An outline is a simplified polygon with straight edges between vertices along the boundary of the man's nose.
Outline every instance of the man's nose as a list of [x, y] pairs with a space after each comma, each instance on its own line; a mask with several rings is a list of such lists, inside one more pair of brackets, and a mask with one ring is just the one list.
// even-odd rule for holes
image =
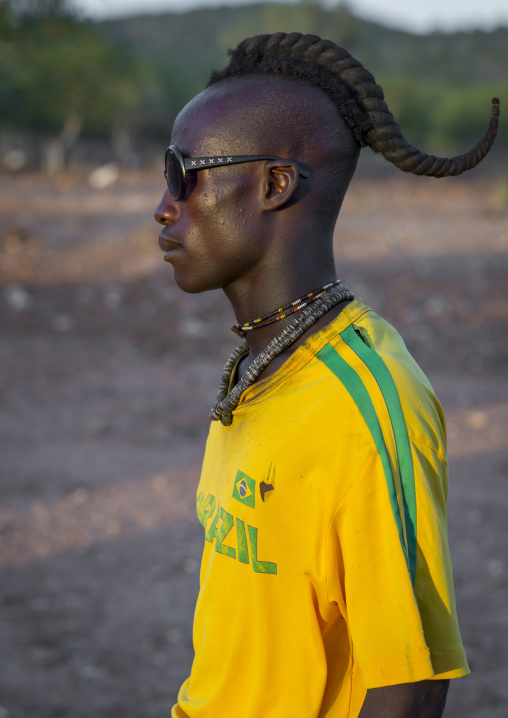
[[180, 208], [179, 203], [174, 200], [169, 191], [169, 189], [166, 189], [161, 199], [161, 200], [154, 213], [154, 218], [159, 224], [164, 225], [172, 224], [176, 222], [180, 215]]

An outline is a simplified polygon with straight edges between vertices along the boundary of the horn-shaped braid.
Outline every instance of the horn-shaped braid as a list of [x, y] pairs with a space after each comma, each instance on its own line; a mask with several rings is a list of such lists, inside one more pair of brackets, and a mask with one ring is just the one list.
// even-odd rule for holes
[[208, 86], [227, 78], [251, 75], [268, 75], [302, 80], [323, 90], [333, 101], [361, 147], [370, 146], [374, 152], [381, 154], [400, 169], [414, 174], [440, 177], [459, 174], [476, 166], [487, 154], [497, 133], [500, 100], [493, 97], [490, 123], [483, 139], [468, 153], [451, 158], [439, 158], [420, 151], [407, 141], [384, 100], [383, 89], [376, 83], [372, 74], [343, 48], [328, 40], [324, 40], [314, 35], [303, 35], [299, 33], [276, 33], [271, 35], [260, 35], [244, 40], [233, 50], [229, 51], [230, 61], [226, 68], [212, 73]]

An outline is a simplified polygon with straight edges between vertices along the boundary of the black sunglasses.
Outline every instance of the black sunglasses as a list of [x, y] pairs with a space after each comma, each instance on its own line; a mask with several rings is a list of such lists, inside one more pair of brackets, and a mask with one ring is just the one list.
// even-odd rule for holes
[[[184, 157], [180, 149], [176, 145], [172, 145], [167, 148], [165, 155], [165, 169], [164, 173], [169, 190], [174, 200], [180, 201], [185, 198], [187, 187], [186, 173], [211, 168], [261, 160], [275, 160], [288, 161], [281, 158], [270, 155], [213, 156], [199, 157]], [[300, 175], [304, 177], [310, 177], [310, 171], [297, 164]]]

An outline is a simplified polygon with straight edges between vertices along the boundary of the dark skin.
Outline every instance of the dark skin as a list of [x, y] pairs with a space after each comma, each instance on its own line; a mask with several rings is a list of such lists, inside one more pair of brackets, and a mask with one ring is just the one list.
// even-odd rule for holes
[[[202, 172], [194, 176], [185, 203], [175, 203], [167, 190], [156, 212], [156, 220], [166, 225], [159, 242], [166, 251], [181, 241], [182, 246], [165, 257], [174, 267], [176, 281], [184, 291], [201, 291], [221, 287], [231, 303], [238, 322], [249, 321], [312, 289], [337, 279], [333, 253], [333, 231], [342, 199], [356, 164], [358, 153], [356, 142], [331, 103], [320, 91], [303, 85], [306, 94], [303, 99], [301, 83], [253, 78], [242, 94], [242, 111], [238, 111], [238, 81], [228, 81], [203, 92], [184, 109], [175, 123], [171, 141], [191, 154], [255, 154], [260, 146], [267, 148], [266, 153], [301, 161], [313, 167], [323, 166], [322, 157], [328, 157], [329, 165], [305, 180], [300, 177], [295, 162], [280, 166], [273, 160]], [[251, 353], [239, 368], [240, 376], [251, 361], [290, 320], [251, 332], [247, 338]], [[265, 369], [263, 377], [273, 373], [305, 341], [305, 336]], [[340, 121], [344, 126], [344, 136], [337, 141], [337, 131], [330, 135], [323, 131], [330, 109], [334, 115], [334, 130]], [[259, 122], [259, 113], [271, 114], [272, 138], [267, 137]], [[335, 308], [314, 326], [310, 332], [318, 331], [340, 312], [343, 305]], [[297, 130], [296, 139], [287, 133], [284, 143], [281, 139], [289, 113]], [[280, 100], [280, 84], [294, 88], [284, 107]], [[188, 271], [187, 261], [197, 245], [201, 251], [193, 255], [193, 272]], [[345, 165], [345, 177], [335, 177], [337, 164]], [[252, 88], [260, 81], [263, 86], [264, 99]], [[209, 255], [205, 255], [202, 237], [208, 237]], [[307, 109], [310, 102], [315, 111], [309, 122]], [[330, 193], [330, 183], [335, 184], [335, 192]], [[206, 273], [197, 271], [206, 263]], [[192, 228], [188, 234], [186, 228], [191, 222]]]
[[[175, 202], [167, 189], [155, 212], [155, 220], [163, 226], [159, 242], [167, 261], [172, 265], [176, 282], [187, 293], [222, 288], [231, 303], [238, 323], [253, 320], [311, 290], [337, 279], [333, 253], [333, 232], [343, 198], [355, 169], [359, 151], [352, 134], [329, 99], [320, 91], [303, 83], [277, 78], [242, 78], [219, 83], [201, 93], [182, 110], [174, 125], [171, 140], [188, 155], [269, 154], [288, 159], [284, 161], [268, 160], [203, 171], [189, 175], [188, 193], [184, 201]], [[428, 680], [413, 683], [369, 689], [359, 718], [441, 718], [444, 709], [449, 682], [445, 680]], [[237, 371], [240, 378], [250, 363], [291, 319], [246, 334], [250, 352]], [[306, 339], [332, 321], [344, 307], [344, 303], [333, 308], [297, 342], [268, 366], [262, 377], [273, 374]], [[297, 161], [311, 168], [311, 176], [305, 180], [298, 174]]]

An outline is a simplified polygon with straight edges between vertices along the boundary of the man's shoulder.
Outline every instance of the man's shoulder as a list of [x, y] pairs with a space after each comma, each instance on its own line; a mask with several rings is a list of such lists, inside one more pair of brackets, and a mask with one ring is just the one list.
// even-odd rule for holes
[[327, 344], [316, 355], [345, 387], [353, 397], [359, 409], [367, 403], [378, 415], [382, 415], [381, 406], [387, 407], [391, 419], [396, 412], [404, 423], [410, 438], [430, 443], [436, 452], [444, 454], [445, 435], [443, 411], [429, 380], [408, 350], [402, 337], [392, 325], [359, 300], [350, 322], [330, 337]]

